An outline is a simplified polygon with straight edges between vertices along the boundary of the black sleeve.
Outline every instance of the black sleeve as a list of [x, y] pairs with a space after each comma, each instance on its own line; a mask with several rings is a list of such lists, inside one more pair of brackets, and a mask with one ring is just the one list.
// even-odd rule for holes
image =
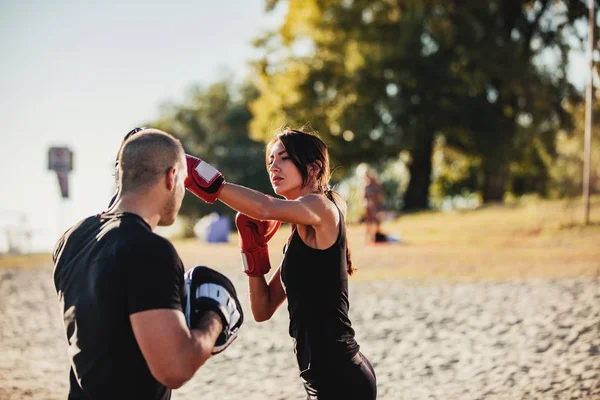
[[177, 309], [182, 310], [182, 304], [184, 285], [184, 270], [182, 262], [172, 244], [162, 237], [154, 236], [150, 242], [133, 244], [128, 250], [128, 262], [126, 266], [128, 310], [129, 314], [152, 309]]
[[55, 245], [54, 249], [53, 250], [52, 257], [53, 263], [56, 263], [58, 257], [62, 250], [63, 249], [65, 240], [64, 236], [65, 235], [61, 236]]

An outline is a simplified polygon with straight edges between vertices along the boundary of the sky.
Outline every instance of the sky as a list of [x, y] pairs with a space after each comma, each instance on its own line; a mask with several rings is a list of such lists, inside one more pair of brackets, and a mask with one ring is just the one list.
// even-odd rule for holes
[[[232, 73], [240, 81], [249, 73], [248, 62], [259, 55], [249, 42], [265, 29], [279, 26], [285, 11], [281, 7], [271, 14], [264, 14], [264, 0], [187, 0], [160, 1], [156, 0], [106, 0], [99, 2], [64, 0], [32, 2], [28, 1], [4, 0], [0, 4], [0, 119], [2, 126], [0, 137], [0, 178], [3, 186], [0, 201], [0, 253], [8, 249], [7, 231], [17, 240], [27, 232], [32, 233], [22, 250], [38, 252], [51, 251], [56, 240], [65, 229], [79, 220], [104, 209], [114, 191], [113, 163], [123, 136], [132, 128], [158, 118], [162, 103], [182, 101], [191, 84], [209, 84]], [[47, 169], [48, 148], [67, 145], [74, 153], [74, 169], [69, 176], [70, 197], [62, 200], [56, 174]], [[575, 55], [571, 74], [577, 85], [582, 87], [586, 69], [581, 55]]]
[[[161, 103], [182, 101], [191, 84], [209, 84], [232, 73], [240, 81], [249, 73], [248, 62], [259, 55], [249, 42], [265, 29], [277, 26], [283, 14], [280, 10], [268, 15], [264, 12], [264, 0], [229, 0], [211, 1], [105, 0], [101, 2], [66, 0], [33, 2], [16, 0], [3, 0], [0, 4], [0, 119], [2, 126], [0, 137], [0, 174], [2, 185], [0, 200], [0, 253], [8, 249], [7, 230], [18, 240], [19, 233], [32, 232], [25, 251], [51, 251], [57, 238], [70, 225], [105, 208], [114, 190], [113, 163], [123, 136], [131, 129], [159, 117]], [[53, 146], [67, 146], [74, 152], [74, 169], [69, 175], [70, 198], [62, 200], [56, 174], [47, 169], [48, 149]]]

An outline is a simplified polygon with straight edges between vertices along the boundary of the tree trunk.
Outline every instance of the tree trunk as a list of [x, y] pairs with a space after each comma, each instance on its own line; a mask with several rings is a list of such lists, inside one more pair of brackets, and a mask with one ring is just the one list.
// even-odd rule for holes
[[433, 144], [432, 135], [424, 135], [425, 137], [417, 143], [411, 155], [412, 161], [409, 166], [410, 180], [404, 198], [404, 211], [415, 211], [429, 208], [429, 189], [431, 182]]
[[495, 161], [489, 160], [484, 163], [483, 168], [484, 180], [482, 192], [483, 203], [503, 201], [507, 183], [508, 175], [508, 166], [501, 160]]

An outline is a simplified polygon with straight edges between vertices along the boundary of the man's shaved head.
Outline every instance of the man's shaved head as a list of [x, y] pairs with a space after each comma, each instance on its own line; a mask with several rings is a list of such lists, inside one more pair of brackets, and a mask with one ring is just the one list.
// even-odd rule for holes
[[180, 141], [168, 133], [155, 129], [149, 128], [135, 134], [124, 143], [118, 155], [120, 188], [123, 193], [131, 192], [154, 184], [171, 168], [176, 166], [181, 163], [182, 158], [184, 151]]

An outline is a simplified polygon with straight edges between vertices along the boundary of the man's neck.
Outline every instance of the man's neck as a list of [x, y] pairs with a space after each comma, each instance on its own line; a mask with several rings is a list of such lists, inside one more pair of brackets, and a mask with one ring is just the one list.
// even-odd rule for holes
[[121, 213], [125, 212], [135, 214], [142, 218], [151, 228], [152, 232], [156, 227], [160, 219], [159, 213], [155, 211], [155, 207], [152, 201], [148, 201], [153, 197], [146, 195], [144, 196], [126, 195], [124, 196], [119, 196], [112, 207], [107, 211], [114, 213]]

